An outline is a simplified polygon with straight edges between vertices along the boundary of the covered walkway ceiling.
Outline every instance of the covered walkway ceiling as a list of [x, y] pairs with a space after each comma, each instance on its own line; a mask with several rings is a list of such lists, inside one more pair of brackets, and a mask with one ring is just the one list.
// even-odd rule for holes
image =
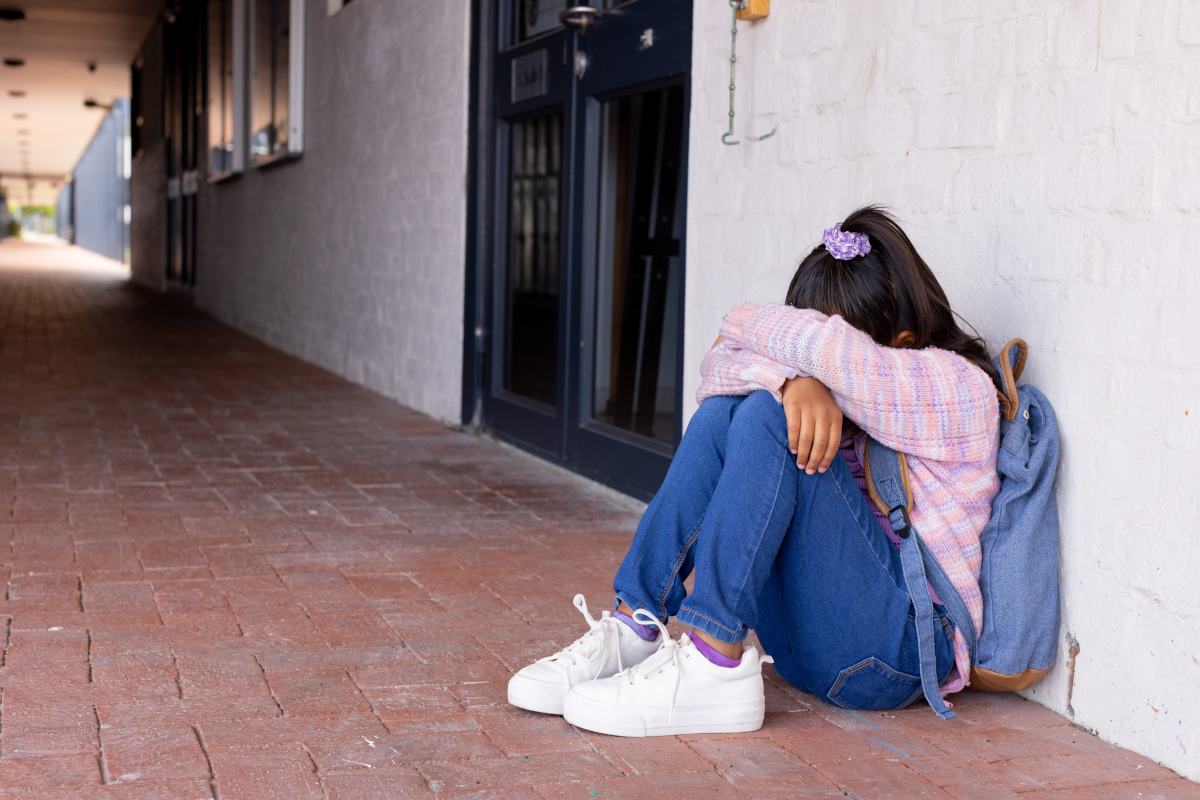
[[74, 167], [106, 112], [102, 107], [86, 108], [84, 102], [90, 98], [103, 107], [130, 93], [130, 65], [164, 0], [0, 0], [0, 139], [0, 179], [11, 201], [41, 203], [53, 202], [64, 177]]

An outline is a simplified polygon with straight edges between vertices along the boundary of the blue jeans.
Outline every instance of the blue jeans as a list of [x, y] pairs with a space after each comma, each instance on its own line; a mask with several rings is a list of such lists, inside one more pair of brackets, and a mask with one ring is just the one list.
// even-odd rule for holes
[[[786, 421], [781, 405], [767, 392], [758, 392], [747, 397], [708, 398], [692, 418], [664, 482], [643, 517], [613, 584], [619, 600], [664, 619], [671, 616], [724, 642], [739, 642], [753, 628], [766, 651], [774, 657], [777, 672], [798, 688], [842, 706], [866, 709], [899, 708], [921, 696], [917, 639], [911, 601], [906, 593], [899, 553], [883, 531], [840, 453], [825, 474], [806, 475], [788, 449]], [[943, 682], [954, 667], [953, 630], [944, 608], [935, 605], [937, 668]], [[688, 596], [682, 581], [695, 570], [695, 590]]]

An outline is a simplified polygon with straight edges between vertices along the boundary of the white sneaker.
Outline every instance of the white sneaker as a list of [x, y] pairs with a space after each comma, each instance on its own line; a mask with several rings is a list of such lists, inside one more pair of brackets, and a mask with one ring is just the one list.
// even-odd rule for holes
[[660, 623], [665, 643], [655, 655], [610, 678], [580, 683], [572, 687], [563, 704], [564, 720], [578, 727], [608, 735], [638, 737], [692, 733], [726, 733], [755, 731], [763, 725], [765, 704], [761, 665], [773, 661], [770, 656], [761, 656], [755, 647], [746, 648], [737, 667], [722, 667], [711, 663], [685, 634], [677, 642], [670, 640]]
[[574, 605], [584, 615], [590, 630], [567, 648], [522, 669], [511, 678], [508, 685], [508, 702], [518, 707], [537, 712], [562, 715], [563, 701], [570, 688], [578, 683], [611, 676], [626, 668], [640, 663], [657, 651], [669, 637], [662, 636], [654, 641], [646, 641], [624, 622], [612, 616], [610, 611], [604, 610], [598, 622], [588, 612], [584, 596], [580, 593], [574, 597]]

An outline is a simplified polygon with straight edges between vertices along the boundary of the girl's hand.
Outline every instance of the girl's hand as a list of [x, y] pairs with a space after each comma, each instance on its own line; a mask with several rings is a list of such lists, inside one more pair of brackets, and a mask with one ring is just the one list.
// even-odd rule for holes
[[811, 476], [815, 472], [825, 473], [841, 445], [843, 415], [826, 386], [815, 378], [803, 377], [787, 380], [782, 389], [782, 403], [787, 421], [789, 447], [792, 453], [797, 455], [797, 466]]

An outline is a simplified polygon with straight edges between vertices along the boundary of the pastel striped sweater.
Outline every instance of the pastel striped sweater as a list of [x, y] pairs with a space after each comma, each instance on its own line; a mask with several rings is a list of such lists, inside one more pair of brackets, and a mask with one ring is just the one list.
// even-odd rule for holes
[[[759, 306], [747, 304], [736, 307], [725, 317], [720, 343], [703, 359], [697, 402], [716, 395], [742, 395], [765, 389], [779, 399], [783, 383], [790, 377], [814, 376], [827, 387], [845, 416], [866, 432], [856, 436], [855, 449], [861, 459], [867, 434], [908, 457], [913, 495], [912, 522], [966, 603], [978, 632], [982, 627], [982, 598], [979, 588], [981, 557], [979, 535], [988, 520], [1000, 484], [996, 468], [999, 445], [999, 411], [995, 386], [982, 370], [956, 354], [934, 348], [915, 350], [885, 348], [840, 317], [778, 304]], [[968, 680], [970, 663], [966, 642], [956, 633], [957, 676], [941, 688], [944, 695], [962, 688]]]

